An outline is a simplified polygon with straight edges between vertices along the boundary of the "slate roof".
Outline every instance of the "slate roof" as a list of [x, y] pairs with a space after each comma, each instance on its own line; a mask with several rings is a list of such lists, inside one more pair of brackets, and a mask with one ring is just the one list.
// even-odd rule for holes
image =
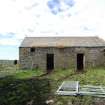
[[105, 41], [102, 39], [98, 37], [25, 37], [23, 41], [20, 46], [21, 47], [105, 47]]

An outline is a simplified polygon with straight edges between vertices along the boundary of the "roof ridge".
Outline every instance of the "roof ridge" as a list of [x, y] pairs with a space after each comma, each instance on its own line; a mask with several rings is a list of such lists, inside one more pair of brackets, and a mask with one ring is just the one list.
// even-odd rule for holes
[[34, 36], [30, 37], [32, 36], [28, 37], [24, 37], [27, 38], [69, 38], [67, 37], [72, 38], [79, 38], [77, 37], [84, 38], [94, 38], [95, 37], [100, 38], [97, 36], [40, 36], [42, 37]]

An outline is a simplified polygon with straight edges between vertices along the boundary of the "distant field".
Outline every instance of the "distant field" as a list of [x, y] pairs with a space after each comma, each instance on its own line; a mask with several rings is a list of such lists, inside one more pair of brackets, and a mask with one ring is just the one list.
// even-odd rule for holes
[[[93, 68], [89, 69], [84, 72], [80, 73], [75, 72], [75, 70], [74, 69], [62, 70], [55, 70], [51, 73], [47, 75], [40, 77], [43, 78], [48, 78], [51, 82], [52, 93], [54, 94], [51, 95], [51, 99], [54, 100], [54, 104], [53, 105], [104, 105], [105, 99], [103, 98], [92, 98], [91, 96], [79, 97], [63, 96], [59, 96], [55, 95], [55, 93], [59, 86], [63, 81], [80, 81], [80, 84], [85, 84], [85, 85], [89, 84], [96, 85], [100, 85], [105, 86], [105, 67], [100, 67], [96, 68]], [[13, 75], [14, 77], [23, 79], [28, 78], [40, 76], [44, 73], [42, 70], [21, 70], [17, 67], [19, 66], [13, 65], [13, 61], [0, 61], [0, 77], [6, 76], [9, 75]], [[96, 104], [95, 103], [96, 100]]]
[[14, 61], [15, 60], [0, 60], [0, 64], [5, 64], [12, 65]]

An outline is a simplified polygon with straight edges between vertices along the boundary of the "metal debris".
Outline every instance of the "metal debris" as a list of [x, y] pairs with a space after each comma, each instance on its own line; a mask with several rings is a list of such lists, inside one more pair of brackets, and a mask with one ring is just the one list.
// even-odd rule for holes
[[59, 86], [58, 90], [56, 92], [57, 95], [62, 95], [75, 96], [79, 96], [77, 95], [84, 96], [85, 95], [99, 97], [105, 97], [105, 87], [101, 86], [86, 85], [81, 86], [79, 85], [79, 81], [65, 81], [60, 85], [62, 86]]

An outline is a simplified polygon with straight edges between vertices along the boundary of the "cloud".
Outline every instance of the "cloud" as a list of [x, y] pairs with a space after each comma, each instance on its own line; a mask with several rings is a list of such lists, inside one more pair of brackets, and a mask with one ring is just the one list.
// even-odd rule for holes
[[[6, 44], [1, 40], [5, 40], [3, 38], [7, 39], [10, 37], [12, 38], [10, 42], [12, 44], [18, 44], [18, 41], [21, 41], [26, 36], [62, 36], [66, 35], [70, 36], [75, 35], [96, 35], [96, 34], [103, 37], [104, 39], [105, 29], [104, 31], [105, 23], [105, 11], [104, 13], [105, 7], [105, 2], [102, 0], [56, 0], [14, 0], [2, 0], [4, 1], [0, 1], [0, 38], [2, 43], [2, 44]], [[10, 33], [14, 33], [13, 35]], [[56, 15], [52, 14], [55, 13]], [[8, 44], [10, 43], [5, 43]], [[13, 43], [12, 41], [13, 39]]]
[[7, 38], [11, 38], [15, 37], [15, 33], [11, 32], [3, 34], [0, 34], [0, 39]]
[[25, 9], [26, 6], [30, 6], [31, 5], [31, 1], [30, 3], [29, 0], [24, 1], [24, 0], [19, 1], [21, 0], [19, 0], [15, 2], [14, 2], [10, 0], [2, 0], [4, 1], [0, 1], [0, 33], [4, 34], [5, 33], [9, 33], [11, 32], [16, 33], [20, 33], [24, 31], [26, 29], [32, 25], [33, 21], [33, 18], [31, 13], [26, 10]]
[[[73, 6], [74, 6], [75, 3], [74, 0], [49, 0], [47, 3], [48, 6], [53, 14], [56, 15], [60, 12], [64, 11], [66, 7], [66, 10]], [[67, 7], [68, 7], [68, 8], [67, 9]]]
[[8, 38], [6, 39], [0, 39], [0, 45], [3, 46], [9, 45], [10, 46], [19, 46], [20, 45], [20, 41], [16, 39], [12, 39]]
[[75, 2], [74, 0], [64, 0], [65, 4], [70, 6], [70, 7], [74, 6]]
[[17, 36], [15, 33], [11, 32], [10, 33], [0, 34], [0, 45], [5, 46], [6, 45], [15, 46], [19, 46], [22, 40], [20, 38], [19, 40], [19, 36], [17, 39], [16, 35]]
[[[105, 11], [104, 13], [105, 7], [105, 0], [0, 0], [0, 47], [2, 47], [0, 51], [3, 51], [0, 53], [1, 57], [0, 58], [15, 58], [19, 55], [17, 53], [18, 47], [25, 36], [40, 36], [38, 37], [47, 36], [92, 36], [97, 35], [105, 39]], [[6, 53], [6, 52], [11, 51], [11, 55]], [[12, 49], [16, 49], [14, 50], [12, 52]], [[8, 48], [6, 47], [9, 46]], [[6, 50], [1, 50], [4, 49]], [[5, 52], [6, 54], [3, 53]]]
[[47, 4], [53, 14], [55, 14], [55, 15], [60, 12], [60, 1], [58, 0], [49, 0]]

